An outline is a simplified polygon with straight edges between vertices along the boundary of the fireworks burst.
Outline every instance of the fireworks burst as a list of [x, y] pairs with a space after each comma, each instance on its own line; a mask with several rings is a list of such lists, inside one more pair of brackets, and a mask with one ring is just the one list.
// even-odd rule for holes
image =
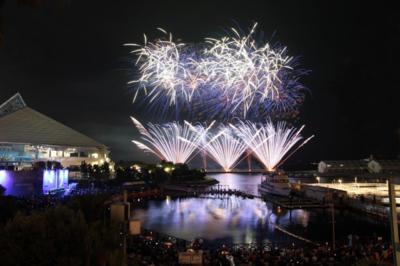
[[286, 55], [286, 48], [280, 49], [273, 49], [269, 43], [259, 46], [253, 37], [257, 24], [255, 24], [248, 35], [242, 36], [236, 29], [232, 28], [233, 35], [223, 37], [220, 39], [207, 38], [206, 40], [210, 47], [203, 52], [206, 56], [200, 64], [202, 65], [201, 69], [206, 69], [207, 82], [214, 88], [219, 88], [227, 98], [227, 101], [233, 106], [232, 111], [240, 108], [243, 112], [243, 117], [246, 117], [247, 113], [255, 100], [261, 103], [269, 99], [275, 100], [279, 95], [279, 88], [281, 84], [280, 73], [291, 68], [290, 63], [292, 58]]
[[[256, 41], [257, 24], [254, 24], [250, 31], [244, 34], [233, 28], [229, 35], [219, 38], [206, 38], [204, 43], [193, 45], [174, 40], [172, 34], [160, 29], [167, 36], [149, 43], [144, 35], [144, 45], [132, 44], [125, 44], [136, 48], [132, 51], [137, 57], [136, 63], [140, 75], [129, 83], [135, 84], [134, 102], [138, 97], [140, 92], [144, 92], [146, 100], [151, 107], [162, 111], [162, 115], [166, 115], [171, 107], [175, 107], [176, 117], [193, 114], [208, 121], [218, 118], [227, 121], [238, 118], [258, 120], [267, 118], [294, 118], [298, 113], [298, 107], [303, 103], [305, 87], [298, 80], [308, 72], [298, 69], [296, 59], [288, 55], [286, 47], [276, 47], [267, 42]], [[137, 119], [132, 119], [144, 142], [132, 141], [142, 150], [153, 153], [161, 159], [177, 163], [185, 163], [194, 157], [197, 151], [209, 154], [211, 158], [223, 167], [225, 171], [230, 171], [236, 164], [246, 149], [251, 151], [265, 167], [269, 171], [273, 171], [297, 150], [310, 140], [313, 136], [304, 140], [300, 134], [304, 127], [298, 129], [287, 126], [283, 121], [274, 125], [270, 120], [265, 124], [257, 124], [250, 122], [241, 122], [237, 125], [224, 126], [214, 135], [208, 133], [214, 122], [210, 126], [206, 127], [199, 124], [193, 125], [186, 121], [182, 124], [176, 122], [159, 125], [150, 123], [145, 128]]]
[[203, 139], [203, 134], [206, 134], [209, 129], [212, 125], [206, 128], [200, 125], [193, 125], [186, 121], [181, 125], [176, 122], [169, 123], [161, 125], [149, 123], [146, 129], [139, 121], [132, 117], [131, 118], [134, 124], [140, 133], [141, 137], [144, 142], [140, 142], [135, 140], [131, 141], [138, 146], [141, 150], [155, 154], [159, 159], [175, 163], [185, 163], [191, 160], [195, 154], [196, 150]]
[[139, 84], [135, 93], [134, 100], [135, 101], [140, 90], [144, 91], [148, 98], [150, 103], [159, 100], [164, 101], [165, 98], [169, 106], [177, 104], [178, 99], [181, 98], [185, 101], [190, 101], [197, 86], [198, 81], [196, 72], [192, 71], [197, 64], [194, 64], [194, 59], [188, 51], [188, 46], [184, 43], [174, 41], [171, 33], [168, 33], [162, 29], [158, 29], [166, 34], [167, 38], [157, 40], [153, 42], [147, 42], [147, 38], [144, 34], [144, 45], [132, 44], [125, 44], [125, 46], [132, 46], [137, 48], [131, 52], [137, 55], [136, 65], [139, 65], [140, 78], [130, 81], [129, 84]]
[[245, 151], [247, 147], [242, 141], [242, 140], [234, 136], [232, 130], [228, 127], [221, 127], [220, 131], [214, 136], [210, 135], [210, 138], [206, 144], [205, 142], [204, 149], [208, 155], [224, 169], [224, 171], [229, 172], [233, 169], [238, 162], [240, 157]]
[[231, 34], [220, 38], [206, 38], [204, 43], [193, 45], [173, 40], [172, 34], [160, 29], [167, 37], [148, 43], [146, 35], [144, 45], [132, 44], [125, 44], [136, 48], [132, 51], [137, 57], [136, 64], [139, 70], [139, 78], [129, 82], [136, 85], [134, 100], [138, 97], [139, 91], [144, 91], [147, 102], [166, 113], [171, 106], [175, 106], [176, 115], [181, 114], [180, 109], [190, 114], [193, 107], [195, 115], [207, 114], [207, 119], [222, 118], [230, 119], [235, 117], [250, 118], [259, 117], [263, 118], [272, 111], [277, 112], [281, 111], [288, 112], [295, 111], [298, 105], [302, 103], [304, 96], [304, 87], [299, 82], [299, 78], [307, 72], [297, 70], [296, 60], [287, 55], [286, 47], [279, 48], [271, 46], [269, 42], [259, 42], [255, 39], [257, 24], [254, 24], [248, 34], [240, 34], [238, 30], [231, 28]]
[[[264, 125], [256, 124], [248, 121], [246, 122], [240, 122], [238, 126], [230, 125], [242, 139], [256, 157], [264, 166], [269, 171], [275, 171], [277, 167], [290, 157], [292, 154], [308, 142], [314, 135], [302, 141], [303, 138], [300, 134], [304, 127], [304, 125], [299, 129], [294, 128], [287, 126], [285, 122], [278, 122], [275, 126], [270, 120]], [[299, 144], [301, 140], [301, 144]]]

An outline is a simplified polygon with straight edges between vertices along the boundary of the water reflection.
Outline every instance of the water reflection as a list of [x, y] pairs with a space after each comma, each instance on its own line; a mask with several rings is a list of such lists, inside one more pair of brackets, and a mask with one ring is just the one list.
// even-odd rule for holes
[[[168, 197], [163, 201], [152, 201], [145, 203], [134, 210], [134, 217], [141, 220], [144, 228], [154, 230], [188, 240], [198, 237], [218, 243], [236, 243], [240, 244], [247, 243], [281, 242], [288, 243], [297, 242], [295, 239], [274, 228], [275, 224], [290, 232], [314, 241], [330, 241], [332, 236], [331, 210], [300, 210], [286, 211], [257, 199], [245, 199], [236, 197], [222, 198], [196, 198], [174, 199]], [[364, 215], [336, 210], [335, 221], [336, 235], [337, 239], [346, 239], [348, 234], [368, 235], [372, 232], [384, 235], [389, 233], [387, 224], [369, 218]], [[219, 181], [221, 185], [227, 185], [231, 188], [243, 190], [249, 193], [258, 194], [257, 187], [261, 180], [262, 174], [216, 174], [210, 175]]]
[[245, 199], [237, 197], [219, 198], [209, 198], [203, 198], [167, 199], [163, 201], [150, 201], [147, 206], [135, 210], [134, 214], [134, 218], [142, 220], [144, 228], [155, 230], [184, 239], [191, 240], [197, 237], [203, 238], [207, 240], [225, 240], [231, 243], [252, 243], [265, 241], [269, 239], [276, 241], [284, 241], [287, 237], [275, 231], [274, 224], [298, 224], [301, 226], [307, 226], [308, 220], [307, 212], [301, 211], [296, 211], [291, 214], [282, 211], [279, 213], [275, 212], [272, 207], [257, 199]]
[[254, 195], [259, 195], [258, 190], [258, 186], [261, 182], [262, 176], [262, 174], [246, 174], [226, 173], [222, 173], [218, 174], [209, 174], [209, 176], [219, 181], [221, 185], [226, 185], [230, 187], [228, 188], [241, 190]]

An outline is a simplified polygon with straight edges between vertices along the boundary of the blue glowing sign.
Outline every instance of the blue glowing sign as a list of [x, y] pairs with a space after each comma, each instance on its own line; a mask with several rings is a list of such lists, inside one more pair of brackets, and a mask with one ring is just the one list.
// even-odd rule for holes
[[43, 193], [46, 194], [50, 193], [51, 191], [63, 189], [67, 189], [68, 187], [68, 170], [44, 170], [43, 175]]

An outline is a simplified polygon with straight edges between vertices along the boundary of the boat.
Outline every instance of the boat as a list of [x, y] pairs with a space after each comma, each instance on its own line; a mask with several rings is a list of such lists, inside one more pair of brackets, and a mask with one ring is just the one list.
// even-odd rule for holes
[[282, 196], [288, 197], [290, 195], [291, 191], [291, 185], [290, 185], [288, 176], [282, 173], [267, 173], [261, 183], [258, 187], [258, 189], [261, 195], [264, 196], [265, 194], [269, 195]]

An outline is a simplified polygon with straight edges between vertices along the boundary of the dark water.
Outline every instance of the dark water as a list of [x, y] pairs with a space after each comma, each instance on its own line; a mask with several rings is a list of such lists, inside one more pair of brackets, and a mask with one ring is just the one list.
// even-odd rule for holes
[[[141, 220], [144, 228], [153, 230], [184, 239], [189, 240], [199, 237], [215, 243], [237, 244], [270, 242], [285, 243], [300, 242], [275, 227], [277, 226], [302, 237], [319, 242], [332, 241], [332, 212], [328, 210], [301, 210], [285, 211], [259, 199], [246, 199], [232, 196], [223, 198], [194, 198], [172, 199], [168, 197], [162, 201], [150, 201], [135, 208], [133, 217]], [[387, 222], [375, 221], [363, 215], [346, 212], [335, 211], [335, 220], [336, 238], [345, 240], [348, 234], [355, 233], [360, 235], [373, 234], [387, 236], [389, 231]], [[221, 184], [253, 193], [257, 193], [257, 185], [260, 181], [260, 175], [233, 174], [217, 174], [212, 176], [219, 180]]]

